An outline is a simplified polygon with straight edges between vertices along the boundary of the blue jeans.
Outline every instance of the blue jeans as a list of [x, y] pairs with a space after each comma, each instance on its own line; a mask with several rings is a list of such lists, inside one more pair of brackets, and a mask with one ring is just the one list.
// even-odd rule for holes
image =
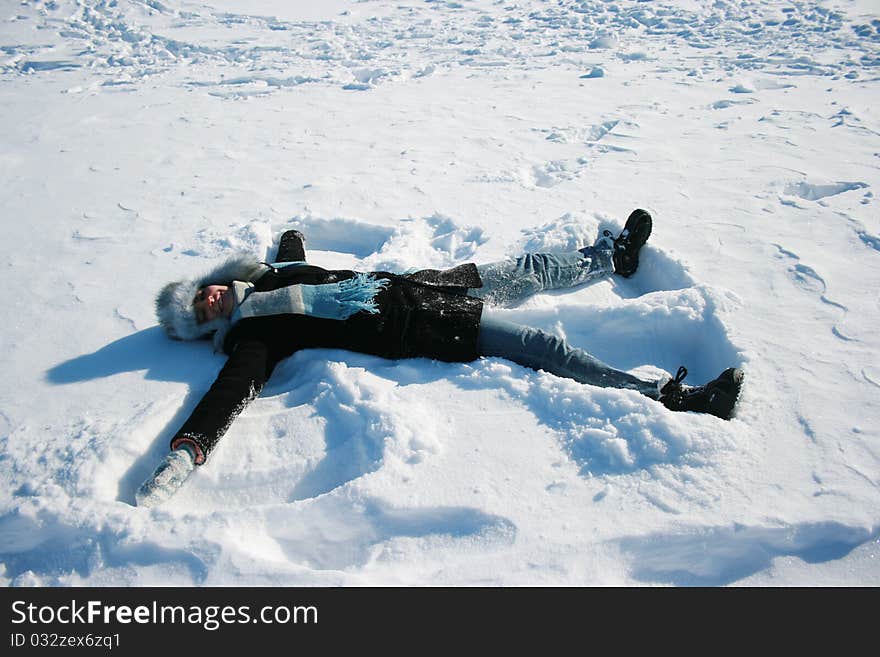
[[469, 290], [469, 294], [482, 299], [489, 305], [484, 307], [477, 347], [479, 355], [501, 357], [532, 369], [545, 371], [586, 384], [597, 386], [632, 389], [654, 399], [659, 398], [658, 381], [643, 380], [611, 367], [583, 350], [571, 346], [563, 339], [547, 332], [503, 319], [492, 312], [491, 305], [509, 305], [517, 303], [540, 291], [568, 288], [609, 275], [613, 272], [611, 244], [601, 238], [594, 246], [563, 254], [527, 254], [518, 258], [477, 266], [484, 284], [482, 288]]

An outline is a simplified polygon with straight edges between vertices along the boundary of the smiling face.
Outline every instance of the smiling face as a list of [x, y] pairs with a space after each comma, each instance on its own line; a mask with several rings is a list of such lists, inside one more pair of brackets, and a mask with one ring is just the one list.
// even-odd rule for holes
[[199, 289], [193, 302], [193, 306], [198, 324], [214, 320], [219, 317], [229, 318], [234, 310], [234, 298], [229, 287], [224, 285], [211, 285]]

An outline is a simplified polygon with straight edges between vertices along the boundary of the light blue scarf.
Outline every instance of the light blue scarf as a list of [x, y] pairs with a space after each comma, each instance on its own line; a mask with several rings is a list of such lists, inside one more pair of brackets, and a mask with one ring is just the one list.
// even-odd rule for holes
[[[237, 307], [230, 319], [233, 324], [243, 318], [283, 314], [296, 314], [342, 321], [361, 310], [375, 315], [379, 310], [375, 302], [375, 296], [390, 283], [387, 279], [376, 279], [371, 274], [359, 273], [352, 278], [335, 283], [313, 285], [305, 284], [295, 284], [270, 291], [263, 292], [255, 291], [253, 284], [234, 280], [232, 288]], [[272, 266], [278, 267], [295, 266], [300, 263], [285, 263]]]

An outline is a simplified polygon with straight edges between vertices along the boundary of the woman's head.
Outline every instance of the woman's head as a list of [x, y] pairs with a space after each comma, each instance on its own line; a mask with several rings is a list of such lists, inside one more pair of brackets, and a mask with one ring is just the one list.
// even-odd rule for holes
[[156, 299], [156, 311], [160, 323], [172, 339], [191, 340], [204, 337], [228, 326], [234, 303], [230, 287], [233, 280], [255, 282], [267, 268], [251, 255], [238, 255], [230, 258], [207, 274], [198, 278], [173, 282], [163, 287]]

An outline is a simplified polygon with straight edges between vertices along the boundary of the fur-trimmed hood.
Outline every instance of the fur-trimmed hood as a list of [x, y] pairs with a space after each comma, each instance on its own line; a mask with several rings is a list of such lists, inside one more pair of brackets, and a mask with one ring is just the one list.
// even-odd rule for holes
[[196, 278], [172, 282], [163, 287], [156, 299], [156, 311], [159, 322], [171, 338], [181, 340], [191, 340], [203, 337], [217, 331], [224, 335], [229, 326], [229, 319], [219, 318], [199, 325], [193, 307], [193, 301], [199, 289], [209, 285], [229, 285], [235, 280], [254, 283], [270, 268], [249, 254], [241, 253], [232, 256], [209, 272]]

